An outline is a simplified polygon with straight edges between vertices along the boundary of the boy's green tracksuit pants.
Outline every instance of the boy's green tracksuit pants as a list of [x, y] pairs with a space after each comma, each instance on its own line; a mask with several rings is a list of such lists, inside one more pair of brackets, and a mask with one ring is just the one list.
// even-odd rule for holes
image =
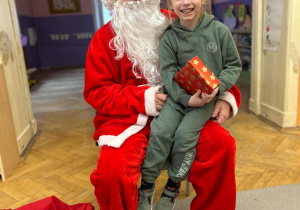
[[[199, 137], [201, 129], [202, 129], [211, 116], [214, 108], [216, 97], [209, 103], [201, 107], [185, 107], [176, 103], [169, 97], [163, 107], [160, 113], [151, 123], [151, 132], [146, 154], [142, 168], [142, 179], [149, 183], [154, 183], [157, 178], [160, 174], [165, 164], [168, 165], [168, 174], [171, 179], [176, 182], [180, 182], [186, 179], [191, 166], [195, 158], [196, 151], [195, 147]], [[166, 164], [167, 159], [170, 163]]]

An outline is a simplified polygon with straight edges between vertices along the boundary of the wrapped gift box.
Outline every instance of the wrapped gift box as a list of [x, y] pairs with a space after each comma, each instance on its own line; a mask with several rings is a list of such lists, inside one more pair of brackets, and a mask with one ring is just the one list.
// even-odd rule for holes
[[220, 83], [214, 75], [197, 56], [196, 56], [187, 63], [176, 75], [173, 79], [184, 89], [185, 89], [188, 94], [192, 95], [196, 93], [199, 88], [202, 92], [207, 93], [211, 93], [214, 89], [220, 85]]

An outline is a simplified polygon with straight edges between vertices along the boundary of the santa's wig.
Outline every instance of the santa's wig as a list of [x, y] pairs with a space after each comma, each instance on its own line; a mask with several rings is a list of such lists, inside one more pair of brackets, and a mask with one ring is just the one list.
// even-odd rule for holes
[[117, 52], [116, 55], [116, 59], [121, 59], [125, 53], [133, 65], [133, 72], [137, 78], [144, 77], [147, 79], [150, 84], [157, 84], [161, 82], [159, 67], [158, 50], [159, 43], [162, 35], [168, 25], [168, 20], [160, 11], [159, 4], [160, 0], [134, 0], [130, 1], [116, 0], [102, 0], [107, 8], [113, 8], [113, 16], [111, 23], [116, 35], [110, 42], [110, 47]]
[[109, 10], [113, 10], [114, 6], [114, 5], [117, 0], [99, 0], [102, 1], [103, 5]]

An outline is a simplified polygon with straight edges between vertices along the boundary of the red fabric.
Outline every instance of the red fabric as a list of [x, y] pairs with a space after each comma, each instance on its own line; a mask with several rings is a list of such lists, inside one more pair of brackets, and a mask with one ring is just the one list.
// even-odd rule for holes
[[163, 14], [168, 18], [170, 18], [177, 19], [178, 17], [174, 11], [170, 11], [165, 9], [160, 9], [161, 13]]
[[201, 132], [199, 140], [196, 147], [196, 157], [191, 168], [188, 179], [193, 185], [196, 192], [196, 196], [191, 203], [191, 210], [216, 210], [220, 209], [225, 210], [235, 210], [236, 196], [235, 171], [235, 155], [236, 147], [234, 138], [224, 128], [212, 121], [208, 121]]
[[82, 203], [71, 205], [69, 205], [63, 202], [56, 197], [55, 196], [52, 196], [45, 198], [16, 209], [14, 210], [94, 210], [94, 208], [92, 204], [88, 203]]

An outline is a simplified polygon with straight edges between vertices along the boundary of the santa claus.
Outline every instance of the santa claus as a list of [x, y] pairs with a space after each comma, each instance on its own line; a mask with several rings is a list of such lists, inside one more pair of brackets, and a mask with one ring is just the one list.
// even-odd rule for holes
[[[98, 112], [94, 119], [95, 132], [93, 137], [101, 147], [97, 167], [91, 174], [91, 182], [95, 188], [95, 194], [101, 210], [133, 210], [137, 209], [138, 195], [137, 185], [140, 175], [140, 170], [145, 154], [150, 132], [150, 122], [153, 116], [157, 116], [167, 98], [165, 94], [161, 93], [161, 83], [158, 58], [158, 47], [160, 39], [169, 22], [168, 18], [163, 14], [159, 7], [159, 0], [102, 0], [103, 4], [110, 10], [114, 10], [112, 20], [98, 30], [91, 41], [87, 54], [86, 63], [84, 99]], [[189, 174], [189, 180], [192, 184], [197, 194], [191, 205], [191, 209], [199, 210], [204, 209], [235, 209], [236, 188], [235, 183], [235, 141], [225, 129], [220, 126], [228, 117], [236, 115], [240, 101], [240, 93], [235, 86], [230, 90], [220, 95], [212, 117], [219, 117], [215, 122], [209, 121], [203, 129], [196, 148], [197, 152], [196, 157]]]

